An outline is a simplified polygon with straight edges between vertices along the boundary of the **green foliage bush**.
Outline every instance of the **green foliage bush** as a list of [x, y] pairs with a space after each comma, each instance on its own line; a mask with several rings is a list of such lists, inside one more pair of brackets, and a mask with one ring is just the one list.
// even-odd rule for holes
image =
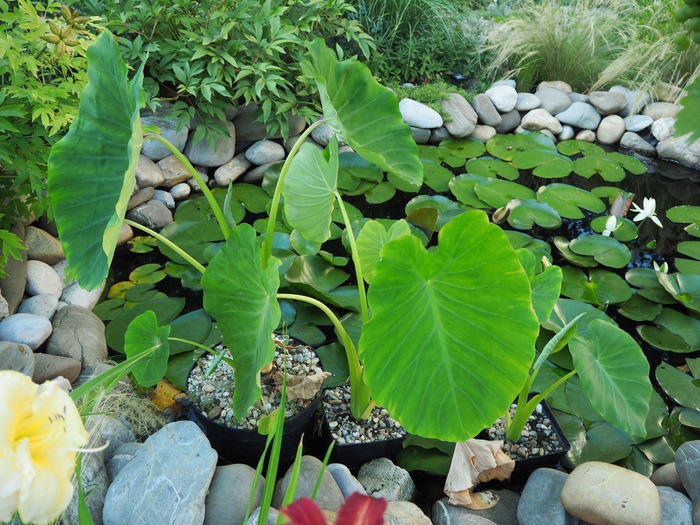
[[479, 31], [473, 31], [479, 23], [470, 15], [468, 2], [449, 0], [353, 0], [357, 12], [355, 16], [376, 42], [378, 50], [366, 62], [376, 77], [383, 83], [423, 82], [436, 79], [446, 74], [458, 72], [469, 76], [478, 70], [478, 45]]
[[46, 186], [46, 163], [51, 146], [69, 126], [77, 112], [79, 95], [87, 79], [86, 49], [94, 39], [89, 19], [53, 0], [43, 3], [35, 3], [28, 0], [6, 1], [0, 0], [0, 210], [0, 277], [9, 254], [17, 254], [19, 246], [17, 238], [6, 230], [21, 219], [41, 214], [48, 204], [42, 196]]
[[85, 4], [90, 9], [101, 10], [108, 26], [118, 35], [124, 57], [130, 66], [136, 67], [146, 59], [145, 77], [147, 103], [154, 107], [158, 99], [172, 102], [174, 116], [178, 117], [181, 125], [190, 125], [195, 119], [203, 124], [196, 139], [201, 138], [207, 128], [213, 135], [224, 133], [225, 110], [238, 103], [257, 102], [260, 106], [263, 119], [271, 133], [280, 130], [286, 135], [288, 111], [308, 118], [314, 111], [314, 92], [311, 84], [304, 80], [298, 65], [308, 42], [319, 36], [343, 44], [352, 43], [366, 58], [373, 48], [372, 40], [361, 28], [359, 22], [348, 17], [355, 9], [344, 0], [207, 0], [197, 2], [182, 0], [167, 2], [160, 0], [91, 0]]

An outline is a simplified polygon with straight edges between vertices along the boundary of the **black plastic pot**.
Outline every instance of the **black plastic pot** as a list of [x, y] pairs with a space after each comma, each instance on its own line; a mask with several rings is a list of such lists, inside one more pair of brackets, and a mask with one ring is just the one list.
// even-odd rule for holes
[[[519, 459], [515, 459], [515, 468], [511, 476], [511, 481], [517, 481], [522, 480], [529, 476], [533, 471], [540, 468], [553, 467], [558, 464], [561, 458], [567, 453], [570, 448], [570, 444], [561, 428], [557, 422], [546, 400], [542, 400], [540, 404], [542, 405], [544, 415], [551, 421], [552, 426], [552, 430], [557, 436], [562, 447], [561, 451], [545, 455]], [[476, 437], [483, 439], [490, 439], [486, 430], [485, 430]], [[529, 394], [528, 399], [538, 394], [534, 392]]]
[[[404, 437], [386, 440], [363, 443], [343, 444], [335, 443], [331, 456], [330, 462], [344, 463], [349, 469], [354, 470], [358, 469], [364, 464], [374, 459], [385, 457], [394, 460], [402, 449]], [[324, 415], [321, 427], [321, 439], [323, 450], [318, 452], [325, 452], [330, 444], [334, 441], [327, 420]]]
[[[215, 422], [210, 419], [187, 400], [187, 418], [196, 423], [208, 439], [212, 447], [217, 451], [221, 463], [227, 464], [234, 463], [243, 463], [255, 468], [263, 453], [267, 436], [259, 434], [257, 430], [233, 428]], [[307, 407], [297, 414], [285, 420], [280, 459], [280, 468], [284, 469], [293, 463], [299, 442], [303, 434], [310, 435], [313, 428], [314, 416], [320, 402], [320, 395]]]

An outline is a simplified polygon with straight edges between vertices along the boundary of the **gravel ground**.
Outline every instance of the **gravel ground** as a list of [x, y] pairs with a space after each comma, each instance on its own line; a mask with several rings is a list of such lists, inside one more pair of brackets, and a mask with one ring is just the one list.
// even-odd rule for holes
[[[490, 438], [494, 440], [504, 440], [503, 450], [513, 459], [524, 459], [529, 457], [542, 456], [562, 451], [563, 447], [558, 438], [550, 420], [542, 410], [542, 406], [538, 405], [536, 409], [529, 418], [521, 434], [521, 437], [516, 443], [505, 439], [505, 421], [504, 417], [499, 418], [487, 431]], [[510, 410], [511, 417], [515, 414], [516, 404], [512, 404]]]

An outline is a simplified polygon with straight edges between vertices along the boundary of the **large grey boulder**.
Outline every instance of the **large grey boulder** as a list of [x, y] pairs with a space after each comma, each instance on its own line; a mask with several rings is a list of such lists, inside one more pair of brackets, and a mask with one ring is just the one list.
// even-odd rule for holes
[[202, 432], [195, 423], [188, 421], [177, 421], [167, 425], [147, 439], [134, 456], [118, 473], [107, 491], [103, 511], [103, 525], [202, 525], [205, 513], [205, 499], [216, 467], [217, 455]]
[[[255, 479], [255, 470], [247, 465], [239, 464], [234, 464], [217, 467], [210, 486], [209, 493], [206, 499], [204, 525], [240, 525], [244, 520], [251, 490]], [[260, 476], [255, 494], [252, 503], [252, 508], [258, 507], [261, 503], [265, 480]]]
[[590, 103], [604, 116], [621, 113], [627, 104], [627, 99], [623, 93], [612, 91], [597, 91], [590, 93]]
[[65, 258], [64, 252], [60, 241], [49, 233], [39, 228], [32, 226], [27, 226], [26, 231], [26, 237], [24, 243], [27, 248], [27, 255], [29, 260], [39, 260], [47, 264], [52, 265]]
[[573, 102], [566, 110], [556, 115], [556, 117], [561, 123], [580, 128], [593, 130], [597, 129], [601, 119], [600, 115], [592, 105], [582, 102]]
[[682, 482], [685, 490], [689, 497], [697, 504], [700, 500], [700, 440], [684, 442], [676, 451], [675, 463], [677, 471]]
[[517, 517], [519, 525], [576, 525], [578, 520], [567, 512], [560, 500], [560, 495], [568, 474], [557, 470], [548, 468], [541, 468], [536, 470], [530, 475], [519, 500], [517, 510]]
[[473, 108], [477, 114], [480, 122], [485, 125], [493, 127], [500, 125], [502, 119], [500, 114], [487, 95], [482, 93], [483, 94], [478, 94], [473, 98], [472, 103]]
[[141, 188], [150, 187], [157, 187], [164, 183], [165, 177], [160, 168], [149, 158], [144, 155], [140, 155], [137, 164], [136, 173], [135, 173], [137, 185]]
[[35, 383], [42, 383], [60, 376], [72, 383], [79, 377], [81, 370], [81, 361], [72, 358], [42, 353], [34, 353], [35, 367], [32, 378]]
[[27, 263], [27, 276], [26, 291], [28, 295], [50, 294], [59, 297], [63, 290], [63, 284], [60, 278], [54, 269], [46, 263], [36, 260], [29, 260]]
[[185, 150], [185, 154], [189, 161], [193, 164], [206, 167], [217, 167], [222, 165], [231, 160], [235, 154], [236, 144], [236, 130], [233, 124], [226, 122], [225, 125], [229, 133], [218, 136], [212, 140], [208, 136], [206, 131], [200, 141], [194, 142], [195, 131], [189, 140]]
[[173, 214], [161, 200], [151, 200], [138, 206], [127, 213], [127, 218], [154, 230], [159, 230], [169, 224], [173, 221]]
[[415, 486], [410, 475], [407, 471], [396, 465], [388, 458], [377, 458], [363, 465], [360, 469], [357, 478], [370, 496], [380, 498], [384, 498], [388, 501], [411, 501], [415, 492]]
[[597, 141], [603, 144], [610, 145], [618, 143], [625, 132], [625, 124], [623, 119], [617, 115], [608, 115], [601, 121], [596, 133]]
[[538, 96], [530, 93], [517, 93], [517, 99], [515, 109], [519, 111], [528, 111], [540, 107], [541, 101]]
[[404, 98], [399, 103], [399, 110], [404, 121], [411, 126], [425, 129], [440, 128], [443, 124], [443, 120], [438, 112], [424, 104], [409, 98]]
[[571, 99], [567, 93], [559, 89], [548, 87], [543, 87], [534, 94], [542, 101], [540, 107], [546, 110], [553, 115], [560, 113], [566, 110], [572, 103]]
[[441, 106], [445, 114], [449, 117], [448, 121], [444, 123], [444, 127], [453, 137], [465, 137], [470, 135], [474, 130], [478, 120], [478, 115], [466, 99], [462, 95], [455, 93], [450, 93], [447, 97], [441, 101]]
[[15, 370], [30, 377], [34, 374], [35, 362], [34, 355], [30, 347], [26, 345], [8, 341], [0, 341], [0, 370]]
[[89, 310], [83, 307], [75, 305], [68, 305], [59, 310], [53, 318], [53, 332], [48, 340], [46, 353], [71, 358], [80, 361], [83, 367], [96, 364], [105, 361], [108, 355], [103, 322]]
[[338, 485], [344, 498], [347, 499], [352, 493], [359, 492], [360, 494], [367, 495], [366, 491], [359, 481], [353, 476], [348, 467], [343, 464], [337, 463], [328, 464], [327, 469], [331, 474]]
[[521, 125], [525, 130], [534, 131], [548, 131], [556, 135], [562, 132], [562, 124], [549, 112], [543, 108], [539, 108], [529, 111], [522, 119]]
[[[266, 138], [281, 139], [281, 134], [279, 130], [273, 134], [269, 133], [265, 124], [256, 120], [260, 117], [259, 107], [256, 103], [251, 103], [238, 108], [238, 112], [233, 121], [236, 131], [237, 141], [252, 142]], [[306, 128], [306, 122], [302, 117], [288, 113], [289, 136], [299, 135]]]
[[650, 116], [652, 119], [657, 120], [663, 118], [674, 118], [682, 108], [680, 105], [666, 102], [654, 102], [646, 105], [642, 113], [644, 115]]
[[626, 131], [622, 136], [620, 140], [620, 146], [647, 156], [654, 156], [656, 153], [656, 148], [635, 132]]
[[42, 294], [30, 297], [24, 300], [20, 305], [17, 313], [23, 313], [42, 316], [50, 320], [57, 310], [59, 299], [57, 296], [49, 294]]
[[[186, 144], [189, 130], [187, 126], [180, 126], [178, 130], [178, 122], [177, 118], [170, 118], [166, 116], [170, 109], [170, 105], [163, 104], [156, 114], [144, 112], [141, 118], [141, 122], [142, 126], [154, 126], [160, 128], [160, 135], [167, 140], [180, 151], [183, 151]], [[154, 161], [158, 161], [172, 154], [166, 146], [154, 139], [144, 141], [141, 152], [144, 155]]]
[[517, 92], [514, 87], [506, 85], [501, 85], [499, 86], [494, 86], [488, 89], [485, 94], [488, 96], [496, 108], [501, 113], [507, 113], [515, 108], [518, 98]]
[[[305, 497], [310, 498], [321, 470], [322, 465], [321, 461], [312, 456], [303, 456], [302, 458], [294, 501]], [[341, 491], [330, 472], [324, 471], [321, 483], [316, 500], [320, 508], [326, 510], [337, 511], [345, 500]], [[284, 496], [291, 481], [293, 467], [290, 467], [282, 480], [278, 481], [272, 501], [272, 507], [281, 508]]]
[[681, 137], [671, 137], [661, 141], [657, 145], [657, 153], [660, 158], [677, 162], [700, 171], [700, 140], [695, 141], [691, 146], [686, 142], [690, 136], [686, 135]]
[[[87, 507], [91, 517], [95, 525], [103, 525], [103, 508], [105, 495], [109, 484], [109, 480], [105, 465], [103, 452], [91, 452], [83, 455], [81, 466], [81, 481]], [[79, 523], [78, 498], [78, 492], [75, 491], [68, 507], [62, 518], [61, 525], [74, 525]]]
[[626, 130], [632, 132], [637, 132], [642, 131], [646, 129], [652, 125], [654, 121], [650, 116], [644, 115], [635, 114], [625, 117], [624, 120], [626, 126]]
[[659, 495], [661, 507], [662, 518], [661, 525], [693, 525], [693, 504], [685, 495], [669, 487], [662, 486], [657, 488]]
[[27, 345], [31, 350], [35, 350], [45, 342], [51, 333], [52, 329], [52, 324], [46, 317], [24, 313], [19, 313], [11, 315], [0, 321], [0, 341], [7, 341]]
[[217, 168], [214, 174], [215, 181], [219, 187], [226, 187], [229, 183], [233, 182], [247, 171], [253, 164], [245, 158], [245, 152], [237, 155], [227, 163]]

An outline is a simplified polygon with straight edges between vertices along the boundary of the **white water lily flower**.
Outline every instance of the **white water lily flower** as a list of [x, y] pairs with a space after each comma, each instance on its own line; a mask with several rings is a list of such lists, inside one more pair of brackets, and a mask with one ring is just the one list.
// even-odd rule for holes
[[602, 235], [608, 237], [613, 233], [617, 226], [617, 217], [614, 215], [610, 215], [605, 224], [605, 228], [602, 232]]
[[653, 267], [656, 272], [667, 273], [668, 273], [668, 263], [666, 262], [659, 266], [656, 261], [653, 261]]
[[656, 202], [654, 198], [649, 198], [645, 197], [643, 200], [643, 208], [640, 208], [637, 204], [633, 203], [632, 206], [632, 211], [637, 212], [637, 215], [633, 219], [634, 222], [638, 222], [642, 221], [647, 218], [650, 218], [655, 224], [661, 228], [663, 228], [663, 226], [656, 214]]
[[5, 370], [0, 372], [0, 522], [9, 522], [17, 512], [22, 522], [42, 525], [51, 523], [58, 518], [68, 505], [73, 495], [72, 477], [75, 469], [76, 451], [88, 442], [88, 436], [79, 413], [70, 396], [55, 383], [47, 382], [38, 386], [28, 377], [18, 372]]

